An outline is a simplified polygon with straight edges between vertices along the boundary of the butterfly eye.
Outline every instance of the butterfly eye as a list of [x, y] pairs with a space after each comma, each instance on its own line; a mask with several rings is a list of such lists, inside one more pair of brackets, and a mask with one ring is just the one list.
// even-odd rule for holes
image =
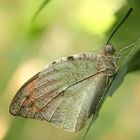
[[113, 46], [111, 44], [107, 44], [104, 49], [104, 53], [107, 55], [111, 55], [115, 54], [115, 50]]

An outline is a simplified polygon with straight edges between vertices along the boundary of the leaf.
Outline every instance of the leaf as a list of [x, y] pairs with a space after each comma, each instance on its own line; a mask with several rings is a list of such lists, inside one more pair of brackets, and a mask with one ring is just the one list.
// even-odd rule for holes
[[131, 60], [130, 64], [129, 62], [129, 67], [128, 72], [132, 72], [140, 70], [140, 58], [139, 60], [140, 56], [140, 51], [139, 49]]
[[[132, 62], [135, 62], [135, 59], [133, 58], [137, 58], [137, 55], [140, 51], [140, 38], [139, 40], [132, 44], [131, 46], [132, 48], [126, 57], [123, 64], [121, 65], [111, 85], [107, 92], [107, 95], [112, 95], [114, 92], [121, 84], [122, 83], [125, 76], [128, 72], [133, 69], [132, 66], [134, 63]], [[140, 64], [138, 60], [137, 63], [135, 63], [135, 66], [138, 66], [139, 68]]]

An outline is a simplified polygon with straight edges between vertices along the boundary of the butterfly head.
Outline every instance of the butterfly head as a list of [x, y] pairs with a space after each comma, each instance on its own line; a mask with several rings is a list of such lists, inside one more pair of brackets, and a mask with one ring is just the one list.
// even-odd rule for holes
[[115, 54], [115, 50], [113, 46], [111, 44], [107, 44], [103, 49], [103, 50], [104, 55], [111, 55]]

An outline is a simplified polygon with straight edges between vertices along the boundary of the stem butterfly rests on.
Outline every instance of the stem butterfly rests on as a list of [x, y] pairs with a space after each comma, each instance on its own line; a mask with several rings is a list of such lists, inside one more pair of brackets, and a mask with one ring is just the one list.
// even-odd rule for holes
[[[99, 54], [92, 53], [88, 53], [78, 54], [62, 58], [55, 61], [50, 64], [26, 82], [17, 92], [12, 101], [10, 105], [9, 110], [12, 115], [28, 118], [47, 121], [51, 123], [56, 127], [61, 128], [65, 130], [74, 132], [79, 131], [85, 126], [87, 121], [90, 117], [95, 118], [97, 111], [101, 104], [106, 94], [107, 89], [116, 73], [116, 63], [113, 57], [115, 50], [112, 45], [109, 44], [109, 42], [112, 37], [117, 30], [124, 22], [132, 11], [132, 7], [128, 12], [124, 18], [114, 31], [107, 42], [105, 46]], [[86, 132], [87, 134], [90, 124]]]

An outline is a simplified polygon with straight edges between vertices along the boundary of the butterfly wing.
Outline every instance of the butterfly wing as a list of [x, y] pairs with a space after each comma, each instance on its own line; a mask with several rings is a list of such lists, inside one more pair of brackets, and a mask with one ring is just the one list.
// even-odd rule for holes
[[[65, 57], [56, 61], [52, 63], [24, 84], [19, 90], [13, 99], [10, 106], [10, 111], [13, 115], [42, 120], [46, 120], [50, 122], [55, 126], [70, 131], [79, 131], [84, 127], [87, 120], [95, 111], [100, 99], [103, 95], [106, 87], [107, 79], [107, 73], [104, 64], [102, 64], [102, 60], [100, 55], [93, 54], [88, 53], [86, 54], [82, 54]], [[101, 71], [97, 70], [100, 69]]]

